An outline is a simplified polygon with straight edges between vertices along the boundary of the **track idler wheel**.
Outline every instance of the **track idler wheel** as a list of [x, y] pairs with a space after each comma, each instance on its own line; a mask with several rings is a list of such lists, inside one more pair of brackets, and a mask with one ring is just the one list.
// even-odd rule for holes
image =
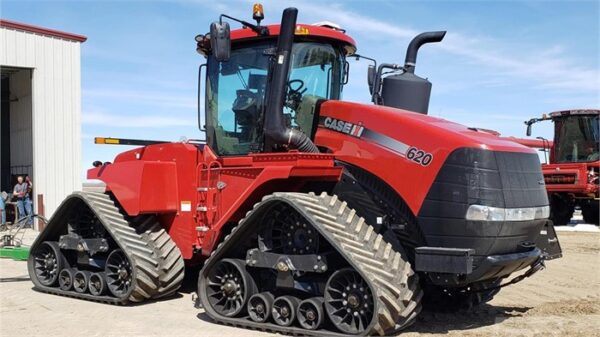
[[249, 300], [247, 309], [249, 315], [252, 320], [259, 323], [263, 323], [267, 321], [270, 317], [273, 304], [274, 300], [274, 296], [268, 292], [264, 292], [253, 295]]
[[65, 268], [65, 269], [60, 270], [58, 282], [59, 280], [59, 288], [64, 291], [68, 291], [72, 289], [74, 272], [73, 270], [69, 268]]
[[64, 256], [63, 256], [57, 243], [48, 241], [42, 243], [38, 249], [33, 253], [34, 257], [34, 264], [35, 276], [40, 283], [45, 286], [54, 286], [58, 280], [59, 272], [65, 267], [66, 263]]
[[246, 270], [244, 261], [236, 259], [223, 259], [213, 268], [208, 276], [208, 286], [207, 293], [210, 306], [220, 314], [227, 317], [233, 317], [241, 313], [246, 306], [248, 299], [257, 292], [257, 287], [252, 277]]
[[122, 250], [118, 249], [110, 253], [106, 261], [105, 270], [107, 287], [114, 296], [118, 298], [126, 298], [129, 294], [131, 290], [133, 281], [133, 272], [132, 267], [126, 256]]
[[276, 324], [283, 326], [290, 326], [294, 321], [296, 317], [297, 310], [299, 302], [300, 302], [298, 298], [291, 296], [281, 296], [276, 299], [273, 303], [272, 314], [274, 320]]
[[88, 271], [78, 271], [74, 274], [73, 279], [73, 288], [76, 292], [80, 293], [84, 293], [88, 290], [88, 286], [89, 280], [91, 273]]
[[301, 302], [298, 307], [298, 312], [297, 314], [300, 325], [304, 328], [310, 330], [315, 330], [319, 328], [322, 324], [324, 319], [324, 313], [323, 306], [324, 300], [321, 296], [317, 298], [313, 298], [307, 299]]
[[100, 296], [104, 294], [106, 292], [107, 288], [107, 284], [106, 282], [104, 273], [94, 273], [90, 275], [89, 280], [88, 287], [91, 294], [96, 296]]
[[331, 275], [326, 285], [325, 292], [325, 309], [332, 323], [341, 331], [347, 334], [361, 334], [365, 332], [373, 318], [374, 312], [374, 301], [371, 289], [365, 280], [355, 271], [349, 268], [345, 268], [338, 271]]

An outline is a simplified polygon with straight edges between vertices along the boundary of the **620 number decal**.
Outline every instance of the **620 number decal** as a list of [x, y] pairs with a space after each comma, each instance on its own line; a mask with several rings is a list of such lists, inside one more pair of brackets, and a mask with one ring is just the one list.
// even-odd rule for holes
[[419, 164], [424, 166], [428, 166], [431, 162], [433, 158], [432, 154], [423, 151], [414, 147], [410, 147], [407, 152], [406, 154], [406, 158]]

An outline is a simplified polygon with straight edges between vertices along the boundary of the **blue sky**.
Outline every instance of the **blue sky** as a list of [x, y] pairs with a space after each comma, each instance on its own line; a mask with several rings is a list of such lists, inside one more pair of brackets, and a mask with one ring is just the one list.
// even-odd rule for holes
[[[338, 23], [357, 41], [358, 52], [385, 62], [402, 63], [409, 40], [420, 31], [448, 30], [443, 43], [424, 47], [419, 55], [416, 73], [433, 81], [430, 114], [472, 126], [494, 129], [505, 135], [524, 136], [524, 120], [545, 112], [576, 107], [600, 107], [600, 6], [598, 1], [301, 1], [264, 1], [266, 24], [279, 22], [282, 8], [293, 5], [299, 8], [299, 22], [310, 23], [326, 20]], [[93, 160], [109, 161], [125, 147], [93, 145], [93, 136], [174, 140], [204, 137], [197, 129], [196, 109], [197, 67], [205, 60], [195, 52], [194, 35], [207, 32], [209, 23], [223, 13], [250, 20], [252, 1], [27, 1], [1, 0], [0, 17], [86, 35], [89, 40], [82, 45], [82, 119], [83, 165], [87, 168]], [[366, 80], [367, 63], [351, 61], [350, 83], [344, 90], [344, 100], [369, 102]], [[552, 137], [551, 123], [534, 127], [534, 136]]]

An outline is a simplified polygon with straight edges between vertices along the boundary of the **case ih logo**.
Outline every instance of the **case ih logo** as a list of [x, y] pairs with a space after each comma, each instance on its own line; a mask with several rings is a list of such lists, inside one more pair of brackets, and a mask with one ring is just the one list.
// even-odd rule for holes
[[362, 123], [355, 124], [341, 120], [338, 120], [330, 117], [326, 117], [323, 122], [323, 125], [327, 128], [350, 135], [355, 137], [360, 138], [364, 130]]

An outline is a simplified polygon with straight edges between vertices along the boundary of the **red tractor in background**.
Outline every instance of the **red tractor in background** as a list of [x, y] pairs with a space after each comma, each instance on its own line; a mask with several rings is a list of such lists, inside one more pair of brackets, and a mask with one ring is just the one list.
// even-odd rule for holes
[[[203, 266], [198, 277], [198, 303], [213, 320], [226, 324], [300, 335], [352, 335], [391, 334], [413, 323], [423, 305], [455, 307], [470, 306], [490, 300], [502, 286], [517, 282], [541, 269], [545, 260], [562, 256], [549, 216], [549, 208], [537, 153], [526, 146], [426, 114], [431, 84], [413, 73], [418, 49], [424, 43], [440, 41], [446, 32], [423, 33], [411, 41], [404, 66], [384, 65], [402, 73], [386, 76], [370, 71], [371, 88], [378, 106], [340, 101], [348, 73], [346, 58], [356, 53], [355, 40], [334, 26], [296, 24], [297, 9], [285, 9], [280, 25], [262, 26], [262, 6], [254, 5], [254, 24], [224, 15], [210, 27], [210, 34], [197, 36], [197, 50], [206, 58], [205, 95], [206, 141], [166, 142], [98, 138], [98, 143], [142, 145], [118, 155], [112, 163], [95, 162], [87, 177], [105, 183], [105, 193], [75, 192], [62, 203], [32, 247], [28, 267], [36, 290], [114, 304], [125, 304], [168, 296], [179, 288], [187, 266]], [[244, 28], [231, 31], [224, 18], [242, 23]], [[509, 281], [510, 274], [525, 270], [523, 274]]]
[[599, 124], [600, 110], [594, 109], [576, 109], [553, 112], [540, 118], [533, 118], [525, 122], [527, 126], [527, 136], [531, 136], [531, 128], [534, 123], [550, 120], [554, 123], [554, 138], [552, 142], [544, 140], [537, 144], [529, 144], [533, 147], [538, 147], [550, 152], [549, 162], [541, 165], [550, 203], [551, 211], [551, 218], [556, 226], [560, 226], [568, 224], [573, 215], [575, 207], [580, 207], [585, 223], [599, 225], [599, 182], [600, 160], [599, 144], [600, 140]]

